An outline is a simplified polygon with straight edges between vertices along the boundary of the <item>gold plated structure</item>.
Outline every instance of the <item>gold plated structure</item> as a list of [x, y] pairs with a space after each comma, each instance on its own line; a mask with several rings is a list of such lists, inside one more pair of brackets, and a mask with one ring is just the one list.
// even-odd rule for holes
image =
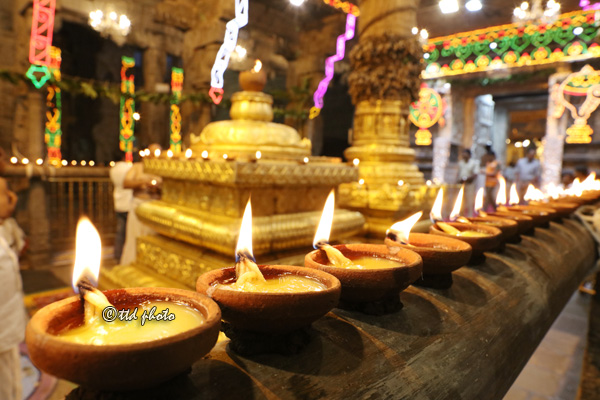
[[[358, 180], [358, 168], [341, 163], [339, 159], [320, 157], [310, 158], [311, 141], [301, 139], [296, 130], [288, 126], [271, 122], [273, 117], [271, 96], [255, 91], [243, 91], [232, 95], [231, 121], [220, 121], [209, 124], [199, 137], [194, 137], [192, 147], [195, 159], [146, 157], [143, 161], [145, 172], [162, 177], [162, 199], [141, 204], [135, 211], [141, 221], [160, 234], [138, 238], [136, 262], [132, 265], [118, 266], [103, 274], [108, 286], [182, 286], [193, 287], [198, 276], [206, 271], [234, 265], [235, 247], [243, 213], [248, 198], [252, 196], [253, 216], [253, 250], [262, 263], [283, 262], [288, 265], [302, 265], [305, 254], [309, 251], [325, 200], [330, 190], [341, 184]], [[366, 221], [359, 211], [336, 210], [332, 240], [338, 240], [362, 233]]]
[[391, 224], [404, 215], [419, 210], [430, 208], [437, 192], [437, 187], [424, 185], [423, 175], [414, 162], [416, 153], [409, 146], [408, 104], [400, 100], [372, 100], [359, 102], [356, 108], [353, 141], [352, 146], [345, 151], [346, 158], [350, 160], [359, 159], [359, 182], [346, 183], [339, 186], [339, 199], [341, 206], [362, 212], [366, 216], [368, 234], [382, 237]]

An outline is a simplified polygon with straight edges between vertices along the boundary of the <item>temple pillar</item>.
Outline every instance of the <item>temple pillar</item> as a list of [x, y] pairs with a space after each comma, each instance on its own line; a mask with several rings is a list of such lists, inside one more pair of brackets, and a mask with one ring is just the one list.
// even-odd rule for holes
[[[145, 102], [140, 105], [140, 111], [141, 119], [139, 124], [140, 128], [139, 136], [140, 142], [144, 147], [152, 143], [160, 143], [164, 148], [168, 147], [169, 142], [168, 138], [169, 134], [169, 106], [166, 104], [158, 104], [150, 102]], [[142, 64], [143, 66], [144, 90], [150, 92], [156, 91], [158, 84], [164, 83], [164, 79], [166, 72], [166, 52], [162, 49], [150, 47], [144, 51]]]
[[454, 183], [457, 171], [456, 167], [452, 168], [450, 161], [450, 157], [452, 140], [452, 132], [454, 120], [453, 117], [453, 106], [451, 88], [449, 83], [438, 90], [444, 100], [445, 106], [444, 118], [445, 122], [443, 126], [439, 126], [437, 137], [433, 141], [432, 176], [433, 182], [448, 183]]
[[435, 191], [424, 186], [424, 177], [415, 164], [415, 151], [409, 147], [409, 125], [408, 116], [410, 103], [417, 99], [420, 86], [422, 48], [416, 36], [411, 33], [411, 28], [417, 25], [416, 14], [419, 0], [392, 0], [388, 1], [364, 0], [360, 3], [361, 14], [358, 27], [358, 43], [350, 53], [351, 71], [349, 78], [350, 94], [356, 107], [352, 145], [344, 152], [348, 161], [359, 160], [360, 182], [342, 185], [340, 189], [340, 199], [344, 206], [360, 210], [367, 217], [367, 228], [370, 234], [381, 235], [398, 218], [418, 209], [425, 209], [432, 202]]
[[543, 141], [543, 152], [541, 156], [542, 170], [542, 187], [551, 183], [557, 184], [561, 183], [563, 153], [567, 126], [568, 113], [565, 112], [560, 118], [555, 118], [554, 115], [556, 107], [555, 101], [553, 93], [564, 79], [570, 74], [570, 71], [559, 71], [548, 78], [548, 87], [549, 93], [548, 100], [547, 113], [546, 132]]

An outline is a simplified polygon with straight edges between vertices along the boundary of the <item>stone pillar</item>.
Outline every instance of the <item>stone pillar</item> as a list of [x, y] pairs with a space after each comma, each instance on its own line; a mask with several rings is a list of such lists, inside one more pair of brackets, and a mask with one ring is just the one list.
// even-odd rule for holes
[[451, 90], [449, 87], [446, 92], [439, 91], [443, 98], [445, 103], [445, 111], [444, 115], [445, 123], [443, 127], [439, 127], [437, 136], [433, 142], [432, 177], [433, 182], [448, 183], [455, 183], [455, 168], [450, 168], [450, 156], [453, 122], [453, 104], [452, 99]]
[[553, 93], [561, 82], [570, 74], [570, 71], [560, 71], [550, 76], [548, 80], [548, 86], [549, 94], [548, 99], [546, 131], [543, 141], [543, 153], [541, 157], [542, 167], [542, 187], [550, 183], [559, 184], [561, 180], [563, 152], [567, 125], [567, 109], [560, 118], [555, 118], [554, 115], [556, 106]]
[[394, 220], [416, 210], [426, 209], [436, 193], [424, 186], [424, 177], [415, 164], [415, 151], [409, 147], [409, 126], [408, 115], [410, 103], [417, 99], [420, 86], [422, 48], [416, 36], [411, 33], [411, 28], [417, 25], [416, 14], [419, 0], [364, 0], [360, 3], [361, 15], [358, 21], [358, 43], [350, 53], [352, 71], [349, 77], [350, 93], [356, 106], [352, 146], [344, 151], [347, 160], [360, 159], [359, 174], [361, 179], [360, 183], [340, 185], [340, 203], [345, 206], [360, 209], [367, 217], [367, 229], [371, 234], [382, 235]]
[[[158, 143], [167, 149], [169, 142], [169, 108], [168, 104], [157, 104], [150, 102], [145, 102], [140, 105], [140, 112], [141, 118], [139, 124], [140, 128], [137, 133], [139, 135], [138, 142], [144, 147], [152, 143]], [[151, 92], [156, 91], [157, 84], [163, 83], [166, 72], [166, 52], [162, 49], [150, 47], [144, 51], [142, 64], [143, 68], [144, 84], [144, 90]]]

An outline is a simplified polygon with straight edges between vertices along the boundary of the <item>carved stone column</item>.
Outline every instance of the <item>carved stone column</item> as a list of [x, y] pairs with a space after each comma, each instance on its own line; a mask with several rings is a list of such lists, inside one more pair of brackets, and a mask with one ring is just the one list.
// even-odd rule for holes
[[342, 185], [339, 190], [342, 205], [360, 210], [366, 215], [369, 233], [382, 234], [395, 219], [414, 210], [427, 208], [428, 201], [433, 199], [433, 191], [424, 186], [423, 176], [414, 162], [416, 153], [409, 146], [409, 104], [419, 96], [422, 49], [416, 37], [411, 32], [411, 28], [417, 25], [416, 14], [419, 0], [392, 0], [386, 1], [364, 0], [360, 3], [361, 15], [358, 21], [359, 41], [350, 54], [352, 71], [349, 77], [350, 93], [356, 106], [352, 146], [344, 152], [349, 161], [360, 160], [359, 169], [360, 183]]

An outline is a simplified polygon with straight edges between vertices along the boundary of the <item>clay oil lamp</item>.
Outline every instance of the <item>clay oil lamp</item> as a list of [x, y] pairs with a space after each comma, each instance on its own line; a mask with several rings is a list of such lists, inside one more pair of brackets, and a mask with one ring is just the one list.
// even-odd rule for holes
[[520, 205], [520, 200], [516, 188], [516, 184], [512, 183], [510, 190], [509, 201], [509, 206], [498, 206], [497, 211], [504, 211], [519, 212], [532, 218], [534, 226], [539, 227], [548, 227], [550, 221], [558, 218], [558, 213], [550, 208], [539, 207], [524, 205]]
[[76, 257], [73, 276], [73, 287], [79, 295], [53, 303], [39, 310], [28, 323], [26, 331], [26, 341], [32, 362], [41, 370], [58, 377], [95, 390], [126, 391], [154, 386], [188, 370], [192, 364], [210, 351], [218, 339], [221, 315], [218, 306], [206, 296], [190, 291], [166, 288], [134, 288], [110, 290], [102, 292], [94, 287], [99, 273], [101, 254], [101, 242], [97, 231], [89, 220], [83, 219], [78, 223], [76, 245]]
[[502, 241], [505, 242], [516, 243], [520, 242], [518, 223], [516, 221], [498, 216], [488, 215], [483, 209], [483, 203], [484, 189], [480, 188], [477, 192], [475, 199], [475, 204], [474, 209], [475, 213], [475, 217], [459, 217], [457, 221], [461, 221], [463, 218], [469, 222], [479, 224], [492, 226], [496, 227], [502, 231]]
[[440, 289], [448, 289], [452, 284], [452, 272], [467, 264], [471, 257], [472, 249], [470, 245], [462, 240], [436, 235], [409, 232], [419, 220], [423, 213], [419, 212], [404, 220], [394, 223], [387, 232], [385, 242], [392, 254], [400, 248], [411, 250], [419, 254], [423, 260], [423, 274], [415, 283], [415, 285]]
[[[498, 210], [498, 207], [495, 211], [486, 215], [491, 216], [495, 216], [512, 220], [518, 223], [518, 235], [529, 234], [534, 234], [534, 227], [533, 218], [520, 212], [506, 211]], [[507, 205], [506, 188], [506, 180], [501, 176], [499, 176], [499, 188], [496, 199], [497, 207]]]
[[[338, 304], [341, 288], [340, 282], [335, 277], [324, 272], [301, 267], [277, 265], [257, 265], [254, 259], [252, 249], [252, 218], [251, 203], [249, 199], [244, 213], [236, 249], [236, 262], [235, 267], [213, 270], [202, 275], [197, 279], [197, 292], [205, 293], [218, 303], [222, 311], [223, 320], [227, 323], [225, 332], [231, 339], [233, 334], [246, 339], [245, 332], [272, 334], [283, 334], [307, 327], [313, 322], [326, 314]], [[234, 343], [234, 348], [241, 348], [240, 343]]]
[[579, 203], [562, 202], [548, 199], [550, 198], [540, 190], [529, 184], [523, 200], [527, 201], [528, 205], [536, 207], [548, 208], [552, 209], [562, 218], [568, 217], [572, 213], [579, 207]]
[[327, 199], [321, 219], [316, 232], [313, 244], [316, 250], [306, 255], [304, 265], [310, 269], [324, 271], [339, 278], [342, 285], [340, 306], [372, 314], [381, 314], [398, 310], [402, 306], [398, 294], [419, 278], [422, 273], [422, 259], [416, 252], [402, 248], [398, 248], [391, 251], [386, 245], [366, 244], [350, 244], [333, 246], [328, 243], [332, 224], [335, 205], [334, 191], [332, 190]]
[[[458, 239], [467, 242], [472, 248], [472, 255], [469, 264], [478, 264], [485, 260], [484, 252], [498, 249], [502, 244], [502, 232], [497, 228], [492, 226], [472, 223], [468, 222], [443, 222], [442, 213], [443, 189], [440, 189], [437, 196], [431, 211], [430, 216], [433, 223], [430, 227], [430, 233], [433, 234]], [[461, 188], [453, 209], [450, 215], [450, 221], [456, 221], [459, 217], [462, 204], [463, 188]]]
[[257, 59], [254, 66], [250, 71], [244, 71], [240, 72], [239, 77], [239, 83], [243, 90], [248, 91], [255, 91], [259, 92], [262, 91], [267, 82], [267, 78], [266, 74], [262, 68], [262, 62]]

